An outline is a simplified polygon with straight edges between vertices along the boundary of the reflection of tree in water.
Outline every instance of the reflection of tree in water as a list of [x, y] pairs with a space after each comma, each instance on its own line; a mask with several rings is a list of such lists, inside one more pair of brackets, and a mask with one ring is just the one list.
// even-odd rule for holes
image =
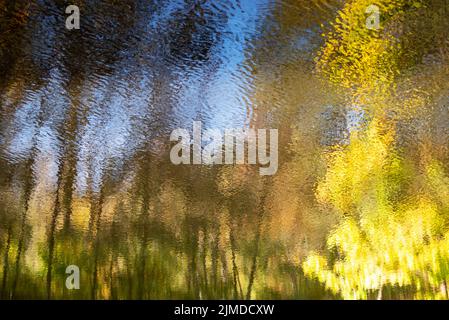
[[[426, 6], [412, 7], [398, 0], [389, 15], [403, 18], [384, 22], [388, 27], [374, 38], [362, 32], [359, 38], [346, 37], [346, 29], [336, 15], [351, 12], [346, 21], [359, 21], [365, 1], [297, 1], [259, 2], [247, 13], [243, 3], [226, 1], [219, 5], [204, 1], [170, 1], [102, 3], [81, 2], [82, 28], [79, 32], [59, 28], [64, 25], [63, 3], [0, 1], [0, 100], [0, 281], [2, 298], [124, 298], [141, 299], [164, 298], [305, 298], [348, 297], [377, 298], [440, 297], [438, 288], [447, 288], [446, 224], [448, 156], [444, 123], [448, 70], [447, 27], [444, 1], [433, 0]], [[173, 166], [169, 161], [168, 133], [186, 119], [202, 118], [213, 123], [213, 113], [177, 114], [184, 102], [183, 90], [198, 86], [200, 106], [209, 106], [210, 82], [226, 60], [229, 38], [244, 51], [244, 60], [231, 73], [230, 82], [241, 76], [243, 101], [251, 105], [252, 114], [239, 110], [250, 126], [280, 128], [280, 169], [274, 177], [259, 177], [258, 168], [249, 166]], [[393, 260], [401, 254], [418, 262], [411, 267], [400, 266], [408, 277], [398, 281], [394, 264], [380, 263], [385, 246]], [[64, 289], [65, 267], [75, 263], [81, 268], [81, 291]], [[393, 59], [384, 61], [371, 39], [388, 42], [392, 34], [408, 50], [396, 52], [393, 45], [385, 50]], [[350, 133], [346, 121], [353, 110], [348, 105], [363, 109], [364, 125]], [[415, 252], [390, 245], [403, 233], [414, 243]], [[239, 14], [257, 20], [254, 34], [235, 22]], [[384, 278], [371, 279], [365, 287], [356, 282], [362, 274], [376, 274], [380, 269]], [[358, 59], [366, 59], [366, 66], [376, 66], [376, 57], [381, 63], [379, 68], [353, 68]], [[414, 229], [406, 220], [426, 222], [429, 230]], [[433, 252], [438, 256], [438, 269], [428, 268]], [[376, 88], [395, 88], [380, 96]], [[375, 249], [363, 239], [369, 239], [383, 250]], [[363, 72], [372, 74], [376, 80], [371, 83]], [[378, 228], [377, 222], [387, 226], [390, 220], [391, 228]], [[426, 24], [431, 13], [436, 23]], [[211, 93], [221, 96], [221, 86]], [[425, 284], [418, 288], [413, 281]]]

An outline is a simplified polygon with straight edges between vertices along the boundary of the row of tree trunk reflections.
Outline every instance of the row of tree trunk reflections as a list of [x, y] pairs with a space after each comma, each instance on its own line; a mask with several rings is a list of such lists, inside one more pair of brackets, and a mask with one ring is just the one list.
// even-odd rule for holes
[[[44, 197], [49, 203], [50, 215], [47, 222], [45, 240], [38, 244], [37, 252], [33, 253], [30, 245], [33, 229], [28, 215], [34, 210], [42, 210], [40, 195], [33, 193], [32, 170], [22, 181], [10, 174], [3, 182], [14, 192], [4, 204], [2, 223], [6, 228], [1, 230], [5, 240], [3, 248], [2, 295], [3, 299], [14, 298], [113, 298], [147, 299], [156, 298], [230, 298], [242, 299], [254, 297], [257, 286], [255, 282], [256, 274], [266, 272], [270, 264], [275, 264], [267, 250], [277, 250], [268, 247], [266, 236], [267, 223], [264, 210], [268, 189], [265, 185], [270, 182], [260, 180], [257, 170], [247, 169], [225, 172], [233, 177], [218, 177], [219, 172], [208, 169], [197, 169], [175, 170], [147, 152], [139, 162], [136, 181], [125, 184], [106, 174], [102, 178], [101, 189], [82, 197], [74, 195], [73, 189], [64, 186], [75, 178], [62, 174], [65, 164], [59, 165], [55, 193]], [[300, 295], [300, 291], [311, 287], [311, 282], [304, 279], [297, 267], [285, 263], [286, 283], [292, 283], [291, 295]], [[65, 268], [72, 264], [79, 265], [81, 272], [81, 289], [76, 291], [65, 289]], [[227, 190], [228, 186], [218, 187], [212, 182], [223, 179], [248, 179], [249, 186], [243, 184], [236, 190]], [[42, 265], [36, 272], [27, 263], [27, 251], [30, 256], [36, 254]], [[15, 167], [8, 172], [17, 172]], [[18, 203], [11, 203], [20, 198]]]
[[[448, 232], [448, 94], [449, 57], [446, 15], [449, 6], [445, 0], [420, 1], [310, 0], [260, 1], [250, 5], [235, 1], [185, 1], [174, 4], [167, 1], [124, 1], [112, 4], [79, 1], [82, 17], [81, 32], [64, 30], [64, 3], [39, 1], [1, 1], [0, 44], [0, 113], [0, 294], [2, 299], [36, 298], [129, 299], [194, 298], [208, 299], [301, 298], [447, 298]], [[231, 82], [238, 82], [241, 105], [228, 111], [253, 128], [279, 128], [279, 170], [275, 176], [260, 176], [257, 165], [173, 165], [170, 161], [169, 132], [187, 120], [202, 120], [211, 126], [220, 107], [209, 107], [207, 97], [224, 95], [229, 86], [210, 88], [221, 70], [227, 72]], [[365, 18], [364, 9], [373, 2], [385, 13], [380, 31], [352, 32]], [[67, 265], [80, 267], [80, 290], [68, 290], [65, 285]], [[235, 69], [224, 67], [236, 58], [227, 56], [233, 47], [244, 56]], [[253, 31], [240, 20], [248, 8], [257, 22]], [[186, 111], [182, 106], [192, 92], [198, 94], [197, 104]]]

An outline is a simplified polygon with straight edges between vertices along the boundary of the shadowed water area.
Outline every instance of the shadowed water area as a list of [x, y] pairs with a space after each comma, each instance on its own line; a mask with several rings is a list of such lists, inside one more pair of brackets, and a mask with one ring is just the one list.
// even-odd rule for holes
[[[449, 46], [448, 1], [282, 0], [78, 1], [28, 1], [0, 0], [0, 298], [5, 299], [422, 299], [449, 299]], [[191, 132], [194, 120], [202, 123], [203, 129], [278, 129], [278, 169], [274, 175], [260, 175], [260, 164], [174, 165], [170, 159], [170, 132], [181, 127]], [[65, 8], [72, 3], [80, 7], [80, 29], [67, 30]], [[80, 268], [80, 289], [71, 290], [66, 287], [66, 268], [72, 264]], [[380, 9], [380, 28], [368, 29], [366, 8], [373, 3]]]

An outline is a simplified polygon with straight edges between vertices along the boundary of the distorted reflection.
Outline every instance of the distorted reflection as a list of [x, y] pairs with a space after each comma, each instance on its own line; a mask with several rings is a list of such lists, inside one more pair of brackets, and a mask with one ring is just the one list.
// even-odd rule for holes
[[[80, 8], [80, 29], [65, 29], [65, 1], [9, 1], [0, 1], [0, 294], [2, 299], [172, 299], [176, 298], [225, 299], [449, 299], [449, 43], [448, 0], [398, 0], [222, 0], [74, 1]], [[260, 176], [258, 165], [245, 164], [201, 165], [174, 165], [170, 160], [170, 133], [177, 128], [191, 128], [193, 121], [200, 121], [205, 128], [274, 128], [279, 130], [278, 170], [274, 175]], [[380, 28], [366, 28], [366, 8], [374, 3], [380, 10]], [[79, 267], [79, 289], [66, 286], [67, 266]]]

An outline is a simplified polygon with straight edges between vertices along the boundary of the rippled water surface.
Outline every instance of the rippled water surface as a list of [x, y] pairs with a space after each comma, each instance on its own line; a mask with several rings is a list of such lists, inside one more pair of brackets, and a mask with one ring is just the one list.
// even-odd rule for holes
[[[449, 295], [449, 73], [448, 0], [361, 0], [287, 0], [71, 1], [80, 8], [80, 29], [66, 29], [66, 1], [0, 0], [0, 297], [4, 299], [163, 299], [186, 298], [217, 299], [447, 299]], [[261, 164], [174, 164], [169, 155], [175, 143], [169, 136], [178, 127], [193, 133], [194, 122], [223, 133], [227, 129], [278, 129], [277, 161], [277, 171], [271, 175], [260, 175]], [[68, 266], [79, 268], [79, 289], [70, 288], [71, 270]]]

